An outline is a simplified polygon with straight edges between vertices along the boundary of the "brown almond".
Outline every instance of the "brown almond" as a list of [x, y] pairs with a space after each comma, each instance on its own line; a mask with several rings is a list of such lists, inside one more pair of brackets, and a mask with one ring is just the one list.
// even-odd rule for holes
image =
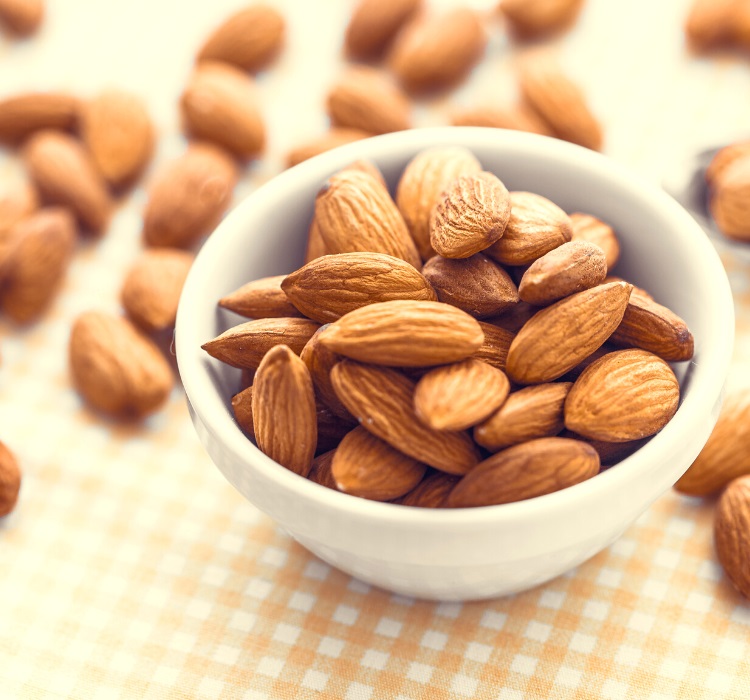
[[316, 198], [315, 207], [315, 216], [317, 227], [329, 253], [369, 252], [382, 253], [403, 259], [417, 268], [421, 267], [421, 260], [401, 214], [383, 184], [367, 173], [349, 168], [334, 175], [328, 180]]
[[284, 42], [285, 24], [283, 17], [274, 7], [262, 4], [255, 4], [244, 8], [230, 16], [212, 32], [198, 54], [198, 61], [219, 61], [234, 65], [243, 70], [256, 72], [265, 67], [280, 51]]
[[435, 254], [430, 242], [430, 222], [433, 210], [439, 202], [444, 191], [461, 175], [478, 173], [482, 171], [481, 165], [474, 155], [466, 148], [455, 146], [438, 146], [421, 151], [408, 163], [401, 176], [396, 193], [396, 202], [422, 258], [426, 260]]
[[53, 92], [31, 92], [19, 94], [0, 100], [0, 141], [13, 144], [26, 138], [36, 131], [51, 129], [68, 130], [74, 127], [77, 121], [79, 112], [79, 101], [70, 95]]
[[346, 411], [346, 419], [333, 413], [328, 406], [320, 402], [316, 402], [316, 413], [318, 432], [318, 436], [316, 450], [316, 455], [337, 448], [341, 441], [350, 431], [356, 427], [356, 423], [350, 414]]
[[572, 224], [567, 214], [554, 203], [540, 195], [527, 192], [510, 192], [511, 212], [509, 221], [502, 237], [483, 252], [503, 264], [518, 266], [528, 264], [571, 239], [572, 233]]
[[42, 209], [24, 219], [13, 228], [10, 234], [11, 239], [9, 251], [3, 263], [0, 279], [0, 309], [17, 323], [27, 323], [37, 319], [46, 309], [53, 300], [63, 281], [75, 248], [77, 234], [74, 220], [67, 210], [59, 208]]
[[0, 248], [14, 226], [39, 208], [38, 196], [34, 187], [29, 182], [23, 182], [16, 185], [7, 186], [0, 195]]
[[397, 300], [436, 301], [436, 295], [428, 281], [413, 266], [399, 258], [379, 253], [353, 252], [325, 256], [315, 259], [284, 279], [281, 286], [288, 298], [296, 308], [306, 316], [322, 323], [334, 322], [351, 311], [378, 302]]
[[728, 166], [738, 160], [750, 157], [750, 141], [743, 141], [734, 143], [719, 150], [713, 158], [705, 171], [705, 181], [709, 186], [713, 186], [720, 178], [722, 174]]
[[548, 494], [574, 485], [595, 476], [599, 471], [600, 466], [598, 454], [591, 446], [584, 442], [558, 437], [546, 437], [525, 442], [506, 449], [486, 459], [469, 472], [451, 491], [446, 501], [446, 507], [475, 507], [515, 502]]
[[586, 241], [599, 246], [605, 254], [607, 269], [611, 270], [616, 264], [619, 258], [620, 252], [619, 242], [615, 233], [611, 226], [590, 215], [581, 213], [572, 213], [570, 217], [572, 228], [572, 241]]
[[750, 598], [750, 477], [744, 476], [732, 481], [721, 496], [717, 505], [714, 522], [714, 540], [718, 559], [734, 587], [746, 598]]
[[376, 501], [387, 501], [401, 496], [413, 489], [423, 477], [427, 468], [424, 464], [404, 454], [369, 432], [360, 425], [345, 436], [336, 450], [331, 466], [332, 475], [338, 489], [342, 492]]
[[306, 247], [305, 252], [304, 263], [306, 264], [328, 253], [328, 249], [322, 236], [316, 219], [314, 217], [309, 227]]
[[318, 400], [327, 406], [333, 414], [348, 421], [353, 417], [341, 402], [333, 387], [330, 375], [332, 368], [343, 358], [327, 348], [320, 342], [321, 336], [327, 327], [325, 326], [317, 330], [305, 345], [300, 354], [301, 358], [308, 368], [310, 373]]
[[202, 62], [196, 68], [181, 98], [180, 104], [186, 130], [194, 137], [212, 142], [228, 150], [241, 160], [250, 159], [260, 154], [265, 146], [265, 128], [253, 79], [231, 65], [217, 62]]
[[442, 471], [454, 474], [464, 474], [477, 464], [479, 457], [477, 449], [467, 434], [436, 431], [424, 425], [415, 414], [413, 403], [415, 383], [395, 370], [356, 363], [345, 359], [334, 367], [331, 374], [333, 385], [341, 401], [364, 428], [402, 453]]
[[341, 127], [333, 127], [321, 136], [316, 137], [297, 146], [287, 154], [287, 166], [291, 167], [320, 154], [349, 143], [366, 138], [373, 135], [363, 130]]
[[477, 12], [465, 7], [430, 16], [418, 16], [403, 28], [395, 42], [389, 56], [390, 67], [406, 90], [411, 93], [419, 93], [452, 87], [466, 78], [484, 53], [487, 37]]
[[344, 41], [344, 46], [347, 56], [356, 60], [367, 60], [381, 57], [401, 28], [414, 14], [422, 4], [422, 0], [360, 0], [354, 9], [347, 25]]
[[253, 387], [249, 386], [232, 397], [231, 403], [234, 416], [237, 423], [242, 430], [247, 434], [250, 439], [255, 440], [255, 434], [252, 409], [252, 401]]
[[510, 394], [505, 402], [489, 418], [474, 429], [474, 439], [479, 445], [493, 452], [533, 439], [556, 436], [564, 429], [563, 407], [572, 382], [558, 382], [526, 387]]
[[428, 473], [416, 487], [395, 502], [406, 506], [430, 508], [442, 508], [449, 493], [458, 482], [460, 477], [442, 472], [433, 470]]
[[501, 327], [488, 323], [479, 321], [479, 324], [484, 336], [484, 340], [482, 344], [471, 356], [471, 358], [481, 360], [500, 370], [505, 371], [509, 349], [514, 338], [515, 334]]
[[118, 90], [110, 90], [100, 94], [83, 107], [81, 117], [81, 133], [83, 141], [89, 151], [94, 162], [104, 178], [110, 185], [117, 188], [131, 183], [143, 170], [152, 156], [154, 144], [154, 129], [148, 113], [142, 100], [133, 94]]
[[411, 125], [410, 102], [397, 86], [392, 83], [386, 74], [373, 68], [360, 66], [350, 69], [340, 77], [328, 93], [327, 102], [327, 110], [333, 126], [360, 130], [373, 134], [380, 134], [408, 129]]
[[529, 320], [516, 336], [510, 346], [507, 361], [507, 374], [513, 381], [523, 384], [534, 384], [548, 382], [560, 377], [580, 363], [606, 341], [622, 319], [632, 287], [625, 282], [614, 282], [577, 293], [541, 310]]
[[334, 352], [361, 362], [399, 367], [416, 367], [450, 363], [464, 359], [479, 349], [484, 341], [484, 336], [481, 328], [475, 319], [453, 306], [431, 301], [396, 300], [372, 304], [350, 312], [328, 327], [321, 337], [320, 342]]
[[25, 36], [32, 34], [38, 29], [44, 19], [45, 7], [43, 0], [0, 0], [0, 22], [16, 35]]
[[550, 135], [549, 127], [532, 111], [519, 105], [520, 106], [505, 107], [485, 106], [463, 109], [454, 113], [451, 120], [452, 124], [456, 126], [475, 126], [506, 129], [536, 133], [544, 135]]
[[73, 324], [69, 346], [70, 366], [74, 385], [88, 404], [98, 410], [116, 417], [144, 417], [159, 409], [167, 400], [173, 384], [172, 370], [156, 344], [141, 332], [125, 318], [102, 312], [90, 311], [80, 315]]
[[613, 352], [599, 359], [585, 370], [571, 388], [565, 403], [565, 427], [588, 438], [610, 442], [622, 442], [644, 438], [659, 432], [672, 418], [678, 407], [680, 395], [679, 385], [674, 373], [667, 363], [652, 353], [637, 349]]
[[313, 387], [307, 367], [289, 346], [281, 344], [271, 348], [264, 356], [258, 368], [253, 385], [252, 400], [253, 423], [257, 445], [262, 452], [282, 466], [302, 476], [308, 476], [317, 446], [317, 422]]
[[607, 266], [604, 252], [597, 245], [584, 241], [570, 241], [547, 253], [533, 262], [523, 275], [518, 289], [519, 297], [526, 302], [540, 306], [546, 306], [570, 295], [601, 284], [607, 276]]
[[316, 457], [313, 462], [311, 469], [308, 475], [308, 479], [325, 487], [334, 490], [338, 491], [331, 469], [331, 468], [336, 449], [332, 449]]
[[40, 131], [30, 138], [24, 148], [24, 158], [28, 172], [38, 189], [43, 201], [69, 207], [84, 228], [96, 234], [102, 233], [109, 220], [113, 204], [105, 183], [86, 149], [76, 139], [62, 132], [50, 131]]
[[698, 51], [704, 51], [720, 47], [730, 42], [733, 33], [732, 24], [738, 3], [734, 0], [693, 0], [686, 20], [685, 31], [688, 41], [692, 49]]
[[14, 509], [17, 503], [19, 493], [22, 479], [21, 472], [18, 462], [15, 456], [11, 451], [4, 443], [0, 441], [0, 518], [9, 515]]
[[296, 318], [267, 318], [250, 321], [231, 328], [214, 339], [203, 344], [202, 348], [211, 356], [234, 367], [252, 369], [257, 369], [263, 357], [272, 347], [283, 344], [289, 348], [298, 355], [320, 325], [308, 319]]
[[193, 261], [193, 254], [184, 251], [169, 249], [152, 249], [143, 251], [127, 272], [121, 292], [121, 299], [124, 309], [131, 320], [138, 326], [149, 333], [174, 327], [180, 297], [184, 283]]
[[502, 0], [499, 8], [509, 24], [513, 34], [524, 39], [538, 38], [565, 30], [571, 26], [577, 18], [583, 5], [583, 0]]
[[149, 191], [149, 196], [144, 215], [143, 235], [146, 243], [151, 246], [160, 246], [186, 248], [195, 244], [218, 224], [230, 203], [237, 176], [236, 168], [231, 158], [223, 151], [209, 144], [193, 142], [181, 157], [169, 163], [158, 172]]
[[422, 422], [435, 430], [454, 431], [464, 430], [481, 422], [501, 406], [508, 396], [510, 389], [509, 381], [503, 372], [480, 360], [468, 359], [458, 363], [439, 367], [429, 372], [418, 381], [414, 397], [415, 412]]
[[711, 214], [722, 233], [735, 240], [744, 241], [750, 240], [750, 158], [738, 158], [726, 166], [721, 173], [720, 177], [713, 184], [710, 195], [709, 206]]
[[219, 300], [219, 306], [245, 317], [257, 319], [263, 318], [298, 317], [304, 316], [291, 303], [280, 285], [286, 277], [284, 274], [260, 279], [249, 282]]

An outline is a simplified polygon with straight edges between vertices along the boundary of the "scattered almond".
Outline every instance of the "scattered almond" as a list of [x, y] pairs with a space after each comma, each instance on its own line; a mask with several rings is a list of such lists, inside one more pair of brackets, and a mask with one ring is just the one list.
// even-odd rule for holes
[[28, 92], [0, 99], [0, 141], [8, 143], [16, 143], [26, 138], [36, 131], [49, 129], [68, 130], [76, 125], [79, 112], [79, 101], [70, 95], [54, 92]]
[[45, 11], [44, 0], [0, 0], [0, 21], [11, 31], [20, 36], [26, 36], [35, 32], [39, 27], [44, 19]]
[[620, 248], [618, 240], [612, 228], [600, 220], [590, 215], [581, 213], [572, 213], [570, 217], [572, 228], [572, 241], [586, 241], [599, 246], [605, 254], [607, 269], [612, 270], [618, 261], [620, 253]]
[[15, 508], [20, 490], [22, 477], [19, 465], [15, 456], [7, 446], [0, 440], [0, 518], [9, 515]]
[[236, 422], [245, 433], [253, 440], [255, 440], [255, 434], [252, 409], [252, 401], [253, 387], [249, 386], [233, 396], [231, 403]]
[[536, 38], [558, 32], [568, 28], [575, 22], [583, 5], [583, 0], [501, 0], [500, 9], [508, 22], [513, 33], [518, 36], [525, 39]]
[[536, 133], [544, 135], [550, 135], [549, 128], [534, 112], [522, 106], [515, 106], [507, 108], [486, 106], [460, 110], [454, 114], [451, 121], [454, 126], [475, 126], [506, 129]]
[[353, 59], [364, 60], [378, 58], [382, 55], [405, 22], [409, 20], [422, 4], [422, 0], [360, 0], [354, 9], [346, 29], [344, 44], [346, 54]]
[[395, 501], [401, 505], [429, 508], [442, 508], [449, 493], [459, 480], [457, 476], [438, 471], [432, 469], [416, 487], [399, 499]]
[[750, 158], [737, 158], [721, 170], [720, 176], [713, 181], [710, 193], [709, 206], [711, 214], [720, 230], [730, 238], [741, 241], [750, 241]]
[[732, 27], [736, 7], [741, 4], [734, 0], [694, 0], [686, 20], [685, 30], [688, 41], [694, 50], [703, 51], [718, 48], [731, 42], [733, 32]]
[[729, 484], [717, 503], [714, 524], [714, 539], [718, 559], [735, 588], [746, 598], [750, 597], [750, 478], [746, 476], [735, 479]]
[[372, 135], [367, 132], [362, 130], [342, 127], [332, 127], [329, 131], [292, 149], [287, 155], [287, 166], [291, 167], [322, 153], [352, 142], [366, 138]]
[[219, 306], [246, 317], [258, 319], [265, 318], [294, 317], [303, 315], [290, 302], [281, 285], [286, 276], [280, 275], [260, 279], [249, 282], [233, 292], [219, 300]]
[[713, 186], [720, 178], [722, 174], [729, 165], [740, 159], [750, 158], [750, 141], [743, 141], [734, 143], [719, 150], [713, 158], [705, 171], [705, 181], [709, 186]]

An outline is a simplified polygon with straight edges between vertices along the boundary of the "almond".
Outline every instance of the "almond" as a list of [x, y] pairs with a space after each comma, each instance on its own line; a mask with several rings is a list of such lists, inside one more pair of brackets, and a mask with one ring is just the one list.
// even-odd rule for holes
[[60, 287], [73, 254], [77, 236], [74, 220], [67, 210], [59, 208], [42, 209], [24, 219], [12, 229], [10, 248], [4, 261], [0, 278], [0, 309], [17, 323], [26, 323], [37, 319], [50, 304]]
[[502, 182], [494, 175], [488, 171], [475, 174], [464, 175], [455, 180], [444, 193], [433, 211], [430, 221], [430, 242], [433, 249], [445, 258], [466, 258], [485, 249], [497, 241], [503, 235], [510, 217], [510, 195]]
[[734, 0], [693, 0], [692, 5], [686, 20], [685, 31], [689, 43], [694, 50], [703, 51], [716, 48], [730, 42], [732, 34], [732, 22], [734, 18], [735, 8], [739, 3]]
[[485, 254], [504, 264], [517, 266], [530, 263], [562, 244], [571, 240], [572, 232], [572, 224], [567, 214], [551, 201], [537, 194], [526, 192], [510, 192], [511, 210], [510, 218], [502, 238], [485, 250]]
[[576, 293], [540, 311], [529, 320], [515, 337], [508, 352], [507, 373], [513, 381], [523, 384], [534, 384], [547, 382], [559, 378], [577, 365], [607, 340], [622, 319], [632, 287], [625, 282], [614, 282]]
[[426, 471], [425, 465], [395, 449], [360, 426], [348, 433], [343, 439], [336, 450], [331, 465], [331, 471], [338, 490], [352, 495], [379, 501], [385, 501], [400, 497], [412, 489], [420, 482]]
[[508, 22], [513, 33], [518, 36], [525, 39], [536, 38], [558, 32], [568, 28], [575, 22], [583, 5], [583, 0], [501, 0], [500, 9]]
[[65, 133], [53, 131], [41, 131], [32, 136], [24, 148], [24, 157], [29, 174], [39, 190], [42, 200], [51, 204], [59, 204], [70, 208], [84, 228], [96, 234], [102, 233], [109, 220], [113, 205], [105, 183], [95, 166], [89, 154], [77, 140]]
[[413, 382], [395, 370], [359, 364], [345, 359], [334, 367], [331, 374], [333, 385], [340, 399], [364, 428], [399, 451], [419, 461], [451, 474], [464, 474], [477, 464], [479, 458], [477, 449], [467, 434], [436, 431], [424, 425], [415, 414], [413, 404], [415, 386]]
[[229, 17], [213, 31], [199, 52], [198, 61], [219, 61], [234, 65], [248, 71], [255, 72], [265, 67], [279, 52], [284, 42], [285, 26], [284, 20], [277, 10], [270, 6], [259, 4], [245, 7]]
[[518, 292], [521, 299], [535, 305], [545, 306], [570, 295], [601, 284], [607, 276], [607, 267], [605, 255], [600, 247], [585, 241], [569, 241], [534, 261], [524, 274], [519, 285]]
[[446, 507], [472, 507], [510, 503], [548, 494], [574, 485], [595, 476], [599, 471], [600, 465], [598, 455], [590, 445], [580, 441], [556, 437], [546, 437], [519, 444], [497, 453], [482, 462], [469, 472], [451, 491], [446, 501]]
[[408, 129], [411, 125], [410, 105], [407, 97], [388, 78], [385, 74], [373, 68], [365, 67], [355, 67], [348, 70], [331, 89], [327, 98], [327, 110], [333, 126], [360, 130], [374, 134], [380, 134]]
[[151, 246], [190, 247], [217, 225], [230, 203], [237, 176], [235, 165], [225, 152], [209, 144], [193, 143], [181, 157], [167, 164], [157, 175], [150, 189], [144, 216], [143, 234], [146, 243]]
[[312, 139], [296, 147], [287, 154], [287, 166], [291, 167], [322, 153], [352, 142], [366, 138], [372, 135], [367, 132], [357, 129], [338, 127], [332, 127], [329, 131], [318, 137]]
[[173, 376], [171, 368], [155, 343], [135, 328], [127, 319], [103, 312], [91, 311], [79, 316], [73, 324], [69, 346], [70, 367], [74, 384], [82, 396], [93, 408], [116, 417], [144, 417], [159, 409], [167, 400], [173, 384]]
[[257, 369], [264, 355], [274, 346], [284, 344], [297, 354], [300, 353], [320, 325], [308, 319], [296, 318], [268, 318], [250, 321], [231, 328], [212, 340], [202, 345], [202, 349], [215, 358], [234, 367], [252, 369]]
[[0, 246], [15, 225], [25, 218], [31, 215], [39, 206], [38, 196], [34, 187], [29, 183], [24, 182], [16, 185], [7, 187], [0, 195]]
[[316, 455], [337, 448], [343, 438], [352, 430], [356, 427], [356, 423], [350, 414], [346, 411], [347, 418], [342, 418], [333, 413], [324, 403], [316, 402], [316, 412], [318, 436], [316, 448]]
[[506, 399], [510, 390], [509, 381], [503, 372], [480, 360], [469, 359], [458, 363], [439, 367], [429, 372], [417, 382], [414, 399], [415, 411], [420, 420], [433, 429], [455, 431], [467, 429], [482, 421], [499, 408]]
[[311, 469], [308, 475], [308, 479], [323, 486], [334, 490], [338, 490], [332, 474], [331, 467], [336, 450], [332, 449], [320, 455], [314, 459]]
[[714, 539], [718, 559], [735, 588], [746, 598], [750, 597], [750, 477], [744, 476], [731, 482], [718, 501], [714, 523]]
[[342, 358], [323, 345], [320, 340], [327, 326], [318, 329], [305, 345], [300, 354], [301, 358], [308, 368], [313, 382], [317, 399], [328, 407], [334, 415], [351, 422], [352, 416], [341, 402], [333, 387], [330, 375], [332, 369]]
[[435, 291], [439, 301], [452, 305], [477, 318], [481, 318], [501, 313], [518, 303], [518, 292], [515, 285], [506, 271], [484, 255], [479, 253], [464, 259], [449, 259], [438, 256], [429, 259], [422, 268], [422, 274]]
[[616, 235], [612, 227], [591, 215], [580, 213], [572, 213], [570, 217], [572, 228], [572, 241], [586, 241], [599, 246], [605, 254], [607, 269], [611, 270], [617, 263], [620, 253], [620, 246]]
[[307, 476], [312, 464], [317, 442], [317, 422], [312, 381], [305, 365], [289, 347], [282, 344], [271, 348], [265, 355], [258, 368], [253, 385], [252, 400], [253, 421], [257, 445], [262, 452], [282, 466], [302, 476]]
[[81, 128], [82, 138], [89, 151], [94, 162], [106, 181], [114, 187], [121, 187], [130, 183], [139, 175], [151, 158], [154, 144], [154, 131], [152, 123], [144, 104], [137, 96], [118, 90], [108, 90], [86, 104], [82, 111], [81, 120]]
[[70, 95], [54, 92], [31, 92], [16, 95], [0, 100], [0, 142], [15, 143], [24, 139], [36, 131], [50, 129], [68, 130], [74, 127], [77, 121], [79, 112], [79, 101]]
[[121, 291], [121, 299], [124, 309], [131, 320], [142, 329], [148, 332], [159, 331], [174, 327], [180, 297], [184, 283], [193, 261], [193, 255], [184, 251], [168, 249], [153, 249], [143, 251], [127, 273]]
[[718, 182], [722, 174], [729, 165], [740, 159], [750, 158], [750, 141], [741, 141], [722, 148], [715, 155], [706, 169], [705, 174], [705, 180], [708, 185], [711, 186]]
[[328, 250], [322, 236], [316, 219], [314, 217], [309, 228], [304, 261], [306, 264], [322, 256], [327, 254]]
[[397, 300], [372, 304], [350, 312], [328, 327], [321, 337], [320, 342], [334, 352], [361, 362], [401, 367], [426, 366], [456, 362], [469, 356], [480, 348], [484, 339], [482, 329], [474, 318], [452, 306], [438, 302], [426, 301]]
[[255, 434], [252, 407], [253, 386], [249, 386], [232, 397], [231, 403], [234, 416], [237, 423], [242, 430], [254, 441], [255, 439]]
[[647, 437], [658, 432], [670, 421], [677, 409], [680, 397], [678, 381], [669, 365], [654, 354], [641, 350], [621, 350], [604, 356], [587, 368], [575, 382], [568, 395], [565, 405], [565, 427], [588, 438], [610, 442], [623, 442]]
[[483, 106], [461, 110], [455, 113], [450, 122], [456, 126], [475, 126], [515, 130], [546, 135], [550, 135], [549, 128], [534, 112], [522, 106], [504, 107]]
[[601, 150], [603, 137], [601, 126], [590, 110], [583, 93], [579, 87], [563, 73], [555, 61], [548, 55], [536, 52], [524, 58], [520, 67], [520, 90], [525, 101], [549, 126], [554, 135], [560, 138], [594, 150]]
[[291, 303], [280, 285], [286, 276], [280, 275], [260, 279], [249, 282], [233, 292], [219, 300], [219, 306], [227, 309], [242, 316], [258, 319], [265, 318], [292, 317], [299, 317], [303, 316]]
[[382, 253], [400, 258], [418, 268], [422, 265], [419, 256], [402, 216], [384, 186], [371, 175], [358, 170], [346, 169], [329, 178], [317, 197], [315, 204], [315, 217], [319, 231], [329, 253], [368, 252]]
[[45, 8], [43, 0], [0, 0], [0, 21], [11, 31], [20, 36], [25, 36], [31, 34], [37, 30], [44, 18], [45, 12]]
[[353, 59], [364, 60], [378, 58], [382, 55], [405, 22], [416, 12], [422, 3], [422, 0], [360, 0], [353, 11], [345, 32], [344, 46], [346, 54]]
[[11, 451], [4, 443], [0, 441], [0, 518], [9, 515], [15, 508], [20, 490], [22, 477], [19, 465], [15, 456]]
[[416, 487], [395, 502], [400, 504], [414, 507], [435, 508], [442, 508], [449, 493], [459, 480], [458, 476], [453, 475], [438, 471], [430, 471]]
[[430, 284], [413, 266], [399, 258], [379, 253], [353, 252], [317, 258], [285, 278], [280, 286], [297, 309], [308, 317], [323, 323], [334, 322], [351, 311], [374, 303], [395, 300], [436, 301], [436, 295]]
[[265, 129], [253, 80], [232, 65], [216, 62], [204, 62], [197, 66], [181, 98], [181, 109], [187, 131], [194, 137], [207, 140], [225, 148], [241, 159], [249, 159], [258, 155], [265, 146]]
[[382, 173], [375, 163], [366, 159], [361, 159], [350, 164], [343, 169], [344, 171], [351, 170], [358, 171], [369, 175], [379, 182], [387, 190], [388, 186]]
[[533, 439], [555, 436], [563, 430], [564, 426], [563, 410], [566, 397], [573, 384], [569, 382], [559, 382], [526, 387], [510, 394], [505, 402], [489, 418], [474, 429], [474, 439], [479, 445], [493, 452]]
[[718, 492], [734, 479], [750, 474], [750, 394], [745, 391], [736, 391], [728, 396], [723, 406], [717, 422], [706, 444], [691, 466], [673, 487], [678, 491], [691, 496], [706, 496]]
[[396, 39], [389, 57], [390, 67], [408, 92], [417, 93], [452, 87], [464, 79], [483, 55], [487, 41], [487, 37], [476, 12], [468, 8], [457, 8], [441, 14], [417, 17], [405, 27]]
[[739, 158], [728, 164], [721, 172], [721, 176], [713, 183], [710, 195], [709, 206], [711, 214], [720, 230], [727, 236], [735, 240], [744, 241], [750, 240], [750, 158]]
[[515, 334], [505, 329], [492, 324], [479, 321], [479, 324], [484, 336], [484, 340], [482, 344], [471, 356], [471, 358], [481, 360], [500, 370], [505, 371], [509, 349], [514, 338]]
[[430, 240], [430, 220], [434, 209], [440, 200], [444, 191], [461, 175], [479, 173], [482, 169], [478, 159], [466, 148], [454, 146], [438, 146], [420, 152], [408, 163], [401, 176], [396, 193], [396, 201], [422, 258], [426, 260], [434, 255]]

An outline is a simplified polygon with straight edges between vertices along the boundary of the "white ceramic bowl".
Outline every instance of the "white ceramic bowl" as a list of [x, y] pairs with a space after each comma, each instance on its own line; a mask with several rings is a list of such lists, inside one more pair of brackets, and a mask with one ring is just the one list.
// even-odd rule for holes
[[[402, 132], [360, 141], [312, 159], [279, 175], [240, 204], [207, 241], [194, 263], [182, 295], [176, 329], [177, 358], [195, 427], [206, 450], [227, 479], [249, 500], [310, 551], [336, 567], [370, 583], [404, 594], [433, 599], [477, 599], [507, 594], [534, 586], [568, 571], [612, 543], [658, 497], [681, 476], [704, 445], [715, 422], [731, 355], [734, 323], [732, 297], [725, 272], [714, 249], [694, 220], [673, 199], [602, 155], [559, 141], [524, 133], [476, 128], [437, 128]], [[216, 300], [254, 278], [291, 272], [300, 266], [315, 195], [328, 176], [356, 159], [369, 158], [380, 166], [392, 190], [405, 164], [420, 150], [438, 144], [459, 144], [473, 150], [486, 169], [497, 174], [511, 190], [529, 190], [547, 196], [568, 211], [586, 211], [611, 223], [622, 238], [622, 258], [615, 272], [642, 286], [688, 321], [697, 342], [694, 361], [677, 366], [683, 389], [681, 405], [670, 424], [635, 454], [592, 479], [559, 492], [516, 503], [471, 509], [443, 510], [419, 509], [358, 499], [325, 488], [289, 472], [259, 452], [233, 421], [229, 399], [238, 386], [239, 372], [210, 358], [199, 346], [243, 319], [217, 308]]]

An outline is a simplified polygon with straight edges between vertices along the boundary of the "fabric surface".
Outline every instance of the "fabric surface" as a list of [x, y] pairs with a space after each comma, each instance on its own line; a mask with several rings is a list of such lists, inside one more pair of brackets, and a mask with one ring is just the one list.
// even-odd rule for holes
[[[665, 493], [614, 545], [566, 575], [529, 592], [489, 602], [460, 604], [426, 603], [376, 590], [323, 564], [291, 540], [233, 490], [203, 452], [190, 424], [182, 391], [175, 387], [168, 407], [142, 425], [108, 422], [86, 410], [68, 383], [66, 347], [71, 320], [89, 307], [116, 310], [123, 272], [138, 251], [144, 190], [138, 189], [122, 201], [107, 237], [81, 245], [61, 295], [42, 322], [24, 330], [0, 321], [0, 437], [17, 453], [25, 475], [16, 513], [0, 522], [0, 698], [290, 699], [295, 698], [393, 699], [650, 698], [750, 698], [750, 605], [734, 592], [715, 561], [712, 543], [712, 504]], [[681, 29], [688, 2], [681, 0], [589, 0], [577, 27], [559, 41], [564, 63], [585, 88], [606, 129], [606, 152], [658, 183], [668, 168], [693, 150], [746, 133], [750, 118], [750, 63], [743, 58], [697, 59], [686, 54]], [[242, 1], [69, 0], [51, 3], [43, 32], [26, 43], [0, 39], [0, 95], [28, 88], [63, 87], [85, 96], [109, 84], [136, 91], [148, 101], [161, 133], [156, 165], [183, 149], [176, 104], [196, 49], [208, 30]], [[323, 94], [340, 69], [339, 46], [350, 2], [303, 3], [277, 2], [290, 24], [287, 50], [258, 83], [270, 132], [269, 157], [251, 167], [237, 191], [237, 201], [281, 168], [286, 150], [324, 129]], [[512, 94], [511, 49], [496, 22], [485, 61], [459, 91], [416, 107], [418, 125], [444, 124], [451, 105], [484, 102]], [[723, 253], [738, 303], [738, 339], [730, 384], [742, 384], [750, 374], [750, 259]], [[10, 152], [0, 155], [0, 186], [21, 177], [21, 168]]]

